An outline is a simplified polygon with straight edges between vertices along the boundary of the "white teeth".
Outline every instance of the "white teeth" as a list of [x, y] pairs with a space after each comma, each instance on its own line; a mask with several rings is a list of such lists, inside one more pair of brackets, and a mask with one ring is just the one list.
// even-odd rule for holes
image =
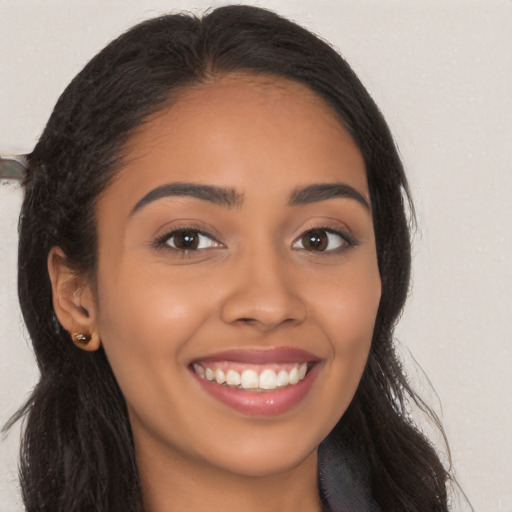
[[299, 380], [305, 379], [304, 378], [307, 372], [307, 363], [302, 363], [298, 370], [298, 374]]
[[305, 378], [308, 368], [308, 364], [304, 363], [300, 364], [296, 363], [289, 372], [283, 369], [277, 372], [274, 369], [268, 368], [263, 369], [260, 374], [253, 368], [247, 369], [240, 373], [238, 371], [231, 369], [224, 370], [218, 367], [214, 369], [210, 367], [205, 368], [199, 364], [195, 363], [193, 369], [197, 375], [209, 381], [215, 381], [217, 384], [249, 390], [270, 390], [296, 384]]
[[226, 383], [230, 386], [236, 386], [240, 385], [241, 381], [241, 378], [239, 373], [233, 370], [229, 369], [226, 373]]
[[206, 368], [205, 371], [205, 376], [207, 380], [212, 381], [214, 378], [214, 374], [212, 369], [210, 368]]
[[289, 373], [289, 383], [292, 385], [297, 384], [299, 381], [299, 376], [297, 368], [293, 368]]
[[277, 386], [281, 387], [286, 386], [289, 384], [289, 374], [286, 370], [281, 370], [277, 375]]
[[193, 366], [194, 370], [199, 376], [204, 378], [205, 376], [205, 372], [203, 368], [203, 367], [198, 364], [194, 364]]
[[226, 381], [226, 377], [224, 371], [220, 368], [215, 371], [215, 380], [218, 384], [222, 384]]
[[252, 370], [244, 370], [241, 375], [241, 385], [243, 389], [254, 389], [258, 388], [259, 380], [257, 371]]
[[261, 389], [265, 389], [269, 390], [277, 388], [277, 379], [275, 371], [271, 369], [266, 369], [260, 374], [259, 379], [259, 386]]

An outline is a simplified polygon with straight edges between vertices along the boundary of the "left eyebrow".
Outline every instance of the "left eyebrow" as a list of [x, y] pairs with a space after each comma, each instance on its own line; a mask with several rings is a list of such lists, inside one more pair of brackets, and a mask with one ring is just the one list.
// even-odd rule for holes
[[352, 199], [360, 203], [365, 209], [369, 211], [371, 210], [370, 205], [363, 195], [354, 188], [349, 185], [341, 183], [321, 183], [295, 189], [291, 194], [288, 204], [291, 206], [303, 205], [335, 198], [347, 198]]

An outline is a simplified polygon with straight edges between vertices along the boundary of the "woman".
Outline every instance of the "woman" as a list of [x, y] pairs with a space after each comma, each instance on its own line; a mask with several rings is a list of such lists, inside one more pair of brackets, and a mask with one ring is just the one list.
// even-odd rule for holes
[[21, 464], [23, 494], [27, 510], [157, 511], [236, 508], [250, 510], [447, 510], [447, 473], [429, 442], [410, 423], [403, 403], [409, 398], [419, 401], [409, 387], [393, 352], [392, 331], [407, 294], [410, 263], [406, 178], [384, 118], [347, 64], [326, 44], [303, 29], [265, 10], [235, 5], [216, 9], [201, 19], [169, 15], [144, 22], [111, 43], [90, 62], [65, 90], [29, 160], [20, 224], [19, 297], [41, 371], [40, 381], [20, 416], [27, 414]]

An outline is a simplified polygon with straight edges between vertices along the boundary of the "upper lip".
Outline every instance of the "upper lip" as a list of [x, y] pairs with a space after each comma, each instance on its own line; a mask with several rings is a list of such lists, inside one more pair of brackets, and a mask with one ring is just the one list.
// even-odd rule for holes
[[256, 349], [236, 349], [228, 350], [203, 357], [196, 360], [193, 362], [220, 361], [227, 361], [252, 364], [288, 363], [318, 362], [321, 358], [307, 351], [291, 347], [276, 347], [278, 348]]

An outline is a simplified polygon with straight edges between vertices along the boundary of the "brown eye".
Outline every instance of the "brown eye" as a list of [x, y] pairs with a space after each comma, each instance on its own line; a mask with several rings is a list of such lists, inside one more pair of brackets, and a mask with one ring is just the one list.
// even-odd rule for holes
[[176, 230], [165, 237], [165, 244], [179, 251], [192, 251], [211, 248], [212, 247], [218, 246], [218, 244], [211, 236], [194, 229], [183, 229], [179, 230]]
[[172, 236], [173, 244], [175, 248], [182, 250], [195, 250], [199, 245], [199, 234], [195, 231], [180, 231]]
[[323, 251], [327, 248], [328, 242], [328, 238], [327, 234], [325, 230], [315, 229], [308, 232], [301, 237], [301, 242], [304, 249], [308, 251]]
[[327, 252], [353, 245], [348, 235], [329, 229], [323, 228], [315, 228], [307, 231], [293, 244], [293, 248], [313, 252]]

